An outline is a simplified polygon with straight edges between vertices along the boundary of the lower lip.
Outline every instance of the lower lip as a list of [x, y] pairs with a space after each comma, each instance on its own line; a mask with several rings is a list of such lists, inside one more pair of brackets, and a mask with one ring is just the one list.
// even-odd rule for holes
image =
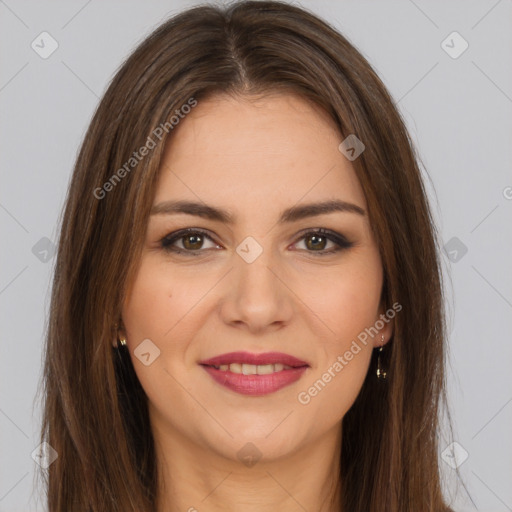
[[231, 390], [241, 394], [255, 396], [263, 396], [277, 391], [299, 380], [308, 367], [306, 366], [289, 369], [265, 375], [250, 375], [238, 374], [227, 371], [222, 371], [211, 366], [202, 365], [207, 372], [215, 381]]

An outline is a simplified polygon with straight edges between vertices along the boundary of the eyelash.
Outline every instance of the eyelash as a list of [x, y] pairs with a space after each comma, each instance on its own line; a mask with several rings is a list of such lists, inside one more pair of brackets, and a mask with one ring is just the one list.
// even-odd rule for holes
[[[187, 228], [167, 235], [160, 241], [162, 249], [168, 252], [193, 256], [198, 256], [200, 253], [205, 251], [205, 249], [191, 250], [184, 250], [172, 246], [173, 243], [180, 239], [184, 238], [189, 235], [199, 234], [216, 243], [207, 232], [199, 228]], [[306, 250], [306, 252], [312, 253], [316, 256], [323, 256], [333, 254], [351, 248], [354, 244], [350, 242], [342, 235], [332, 231], [323, 228], [319, 228], [303, 232], [298, 240], [294, 244], [306, 238], [311, 235], [320, 235], [324, 237], [328, 240], [335, 243], [338, 247], [329, 250], [315, 251]]]

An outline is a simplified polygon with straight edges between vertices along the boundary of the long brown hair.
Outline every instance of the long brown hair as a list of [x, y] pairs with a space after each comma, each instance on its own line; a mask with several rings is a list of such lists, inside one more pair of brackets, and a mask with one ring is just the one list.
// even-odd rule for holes
[[[444, 353], [445, 325], [437, 235], [426, 198], [415, 151], [394, 102], [364, 57], [331, 26], [303, 9], [280, 2], [247, 1], [225, 7], [199, 6], [171, 18], [144, 40], [117, 72], [99, 105], [85, 137], [71, 179], [60, 235], [46, 345], [42, 436], [59, 454], [45, 475], [49, 512], [147, 512], [155, 510], [158, 477], [146, 399], [125, 347], [112, 349], [123, 298], [137, 268], [166, 140], [172, 136], [171, 115], [183, 105], [217, 93], [238, 94], [295, 93], [326, 109], [336, 123], [343, 138], [355, 133], [367, 148], [353, 163], [366, 197], [371, 224], [380, 250], [384, 273], [383, 298], [388, 307], [397, 302], [403, 307], [394, 320], [394, 333], [382, 357], [389, 376], [384, 385], [375, 379], [372, 365], [357, 400], [344, 418], [340, 476], [344, 512], [446, 512], [441, 490], [437, 446], [438, 416], [444, 397]], [[158, 127], [166, 126], [153, 149], [133, 166], [127, 163]]]

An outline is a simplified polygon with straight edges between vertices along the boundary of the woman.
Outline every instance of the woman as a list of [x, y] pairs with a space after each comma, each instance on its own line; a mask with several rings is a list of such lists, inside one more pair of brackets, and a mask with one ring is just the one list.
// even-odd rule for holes
[[84, 140], [72, 178], [62, 224], [47, 341], [43, 438], [59, 454], [48, 470], [49, 512], [79, 511], [292, 510], [362, 512], [447, 511], [440, 489], [437, 442], [438, 414], [444, 391], [444, 315], [436, 236], [413, 148], [393, 101], [365, 59], [344, 37], [311, 13], [280, 2], [240, 2], [226, 8], [198, 6], [164, 23], [137, 48], [117, 73], [100, 104]]

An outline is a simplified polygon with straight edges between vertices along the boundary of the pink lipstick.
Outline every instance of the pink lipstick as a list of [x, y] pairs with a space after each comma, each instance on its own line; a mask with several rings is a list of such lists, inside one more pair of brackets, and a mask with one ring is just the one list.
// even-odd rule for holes
[[204, 360], [199, 363], [216, 382], [238, 393], [253, 396], [261, 396], [275, 392], [297, 381], [309, 367], [308, 363], [288, 354], [273, 352], [258, 354], [243, 352], [232, 352]]

